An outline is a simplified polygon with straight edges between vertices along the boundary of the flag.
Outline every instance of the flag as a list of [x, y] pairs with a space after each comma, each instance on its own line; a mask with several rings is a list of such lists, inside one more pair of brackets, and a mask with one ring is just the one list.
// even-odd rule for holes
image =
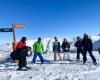
[[14, 24], [14, 28], [25, 28], [26, 26], [27, 25], [21, 24]]

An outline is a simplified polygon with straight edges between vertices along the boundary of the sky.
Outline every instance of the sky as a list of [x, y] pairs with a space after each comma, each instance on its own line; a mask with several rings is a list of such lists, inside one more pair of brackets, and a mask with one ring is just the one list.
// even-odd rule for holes
[[[72, 39], [77, 36], [82, 36], [84, 32], [85, 33], [88, 33], [89, 35], [100, 34], [100, 0], [0, 0], [0, 28], [10, 28], [12, 27], [12, 23], [19, 24], [24, 24], [28, 26], [25, 28], [18, 28], [14, 31], [16, 31], [16, 40], [18, 41], [20, 40], [22, 36], [26, 36], [29, 40], [35, 39], [39, 37], [46, 38], [52, 38], [55, 36], [63, 38], [64, 37]], [[0, 32], [0, 43], [5, 42], [11, 42], [13, 41], [12, 32], [8, 33], [4, 33]]]

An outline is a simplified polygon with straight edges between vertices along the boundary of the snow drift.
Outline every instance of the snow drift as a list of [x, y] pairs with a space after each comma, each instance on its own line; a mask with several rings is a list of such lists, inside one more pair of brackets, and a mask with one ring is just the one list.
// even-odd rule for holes
[[8, 43], [4, 43], [0, 45], [0, 63], [3, 63], [7, 61], [7, 60], [10, 56], [10, 54], [12, 50], [11, 45]]

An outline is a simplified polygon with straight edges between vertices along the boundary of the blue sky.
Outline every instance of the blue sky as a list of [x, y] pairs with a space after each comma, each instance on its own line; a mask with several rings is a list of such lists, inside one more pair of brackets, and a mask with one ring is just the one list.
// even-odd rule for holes
[[[72, 39], [78, 35], [82, 35], [83, 33], [87, 33], [90, 35], [99, 34], [100, 32], [100, 0], [0, 0], [0, 27], [3, 28], [7, 27], [11, 27], [12, 23], [19, 23], [26, 24], [27, 26], [27, 28], [22, 29], [16, 29], [16, 38], [18, 42], [22, 36], [26, 36], [29, 39], [34, 39], [38, 37], [43, 37], [41, 38], [50, 37], [58, 36], [61, 37], [67, 37]], [[0, 31], [0, 42], [8, 42], [13, 40], [12, 37], [12, 33], [1, 33]]]

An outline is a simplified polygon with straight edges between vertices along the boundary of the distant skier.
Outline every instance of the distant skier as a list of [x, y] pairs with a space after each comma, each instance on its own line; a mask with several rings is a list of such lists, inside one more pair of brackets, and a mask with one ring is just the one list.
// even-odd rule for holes
[[74, 45], [76, 48], [77, 46], [77, 59], [79, 62], [80, 58], [80, 53], [81, 53], [83, 57], [83, 52], [82, 45], [82, 41], [78, 35], [77, 40]]
[[87, 52], [88, 52], [93, 61], [93, 64], [96, 65], [97, 63], [95, 58], [93, 54], [92, 55], [93, 44], [91, 39], [89, 39], [87, 34], [85, 32], [84, 37], [82, 41], [83, 51], [83, 64], [85, 64], [87, 59], [86, 54], [87, 56]]
[[62, 59], [60, 55], [60, 43], [57, 38], [58, 37], [54, 37], [55, 41], [53, 43], [53, 47], [54, 57], [54, 61], [58, 60], [57, 59], [57, 54], [59, 58], [61, 61]]
[[38, 41], [34, 43], [33, 48], [34, 55], [33, 58], [32, 63], [35, 63], [35, 61], [37, 57], [37, 55], [40, 59], [42, 64], [44, 63], [44, 59], [43, 59], [42, 55], [44, 52], [44, 47], [42, 41], [41, 43], [41, 38], [38, 38]]
[[27, 52], [28, 54], [29, 48], [28, 46], [23, 46], [25, 47], [21, 48], [19, 53], [17, 54], [19, 54], [18, 57], [19, 62], [18, 65], [19, 66], [18, 70], [23, 70], [24, 67], [25, 69], [25, 70], [30, 68], [27, 66], [27, 62], [26, 57], [28, 56]]
[[[70, 57], [69, 53], [70, 45], [67, 40], [66, 38], [65, 38], [61, 46], [64, 53], [63, 60], [65, 61], [66, 60], [70, 61]], [[66, 57], [67, 54], [67, 59]]]

